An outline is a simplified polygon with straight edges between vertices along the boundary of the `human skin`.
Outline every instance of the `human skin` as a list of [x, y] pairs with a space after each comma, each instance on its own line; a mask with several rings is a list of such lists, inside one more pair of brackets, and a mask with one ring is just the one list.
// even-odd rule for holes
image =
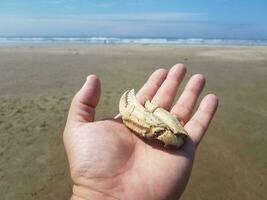
[[196, 150], [208, 127], [218, 106], [218, 98], [213, 94], [206, 95], [202, 100], [196, 112], [192, 113], [198, 98], [205, 85], [205, 79], [203, 75], [197, 74], [191, 77], [178, 100], [174, 104], [174, 99], [176, 95], [178, 88], [184, 77], [186, 72], [186, 67], [182, 64], [176, 64], [168, 71], [164, 69], [159, 69], [154, 72], [143, 86], [137, 93], [137, 99], [142, 105], [147, 99], [168, 110], [182, 121], [189, 136], [184, 146], [178, 150], [168, 150], [156, 144], [142, 140], [124, 126], [119, 116], [112, 118], [99, 121], [94, 121], [95, 109], [99, 101], [101, 92], [101, 84], [99, 78], [94, 75], [90, 75], [83, 86], [73, 99], [70, 109], [64, 133], [64, 143], [69, 162], [71, 176], [73, 183], [73, 194], [71, 200], [105, 199], [150, 200], [178, 199], [182, 194], [188, 182], [190, 175]]

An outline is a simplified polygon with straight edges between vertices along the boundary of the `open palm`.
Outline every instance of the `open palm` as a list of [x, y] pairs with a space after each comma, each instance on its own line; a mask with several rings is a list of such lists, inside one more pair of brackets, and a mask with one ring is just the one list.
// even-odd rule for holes
[[168, 110], [179, 118], [185, 125], [185, 129], [189, 132], [189, 137], [182, 149], [178, 150], [165, 150], [156, 144], [149, 144], [138, 137], [123, 125], [119, 117], [107, 120], [99, 121], [94, 122], [95, 109], [100, 97], [100, 81], [96, 76], [92, 75], [88, 77], [86, 82], [82, 88], [73, 99], [64, 133], [64, 142], [69, 161], [72, 179], [74, 183], [72, 200], [103, 199], [178, 199], [181, 195], [189, 178], [193, 162], [194, 154], [197, 146], [204, 134], [216, 110], [218, 102], [217, 97], [211, 94], [204, 97], [196, 113], [191, 117], [194, 106], [205, 84], [205, 80], [203, 76], [199, 74], [191, 77], [178, 101], [172, 106], [178, 88], [185, 74], [186, 70], [183, 64], [177, 64], [168, 72], [164, 69], [160, 69], [155, 71], [137, 94], [138, 99], [142, 104], [147, 100], [151, 100], [160, 106]]

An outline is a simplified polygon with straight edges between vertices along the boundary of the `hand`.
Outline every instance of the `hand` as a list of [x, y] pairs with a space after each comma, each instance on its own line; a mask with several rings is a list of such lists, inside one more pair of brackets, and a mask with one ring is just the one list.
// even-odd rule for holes
[[192, 167], [195, 152], [197, 147], [205, 133], [218, 105], [218, 100], [216, 96], [212, 94], [205, 96], [201, 102], [199, 107], [195, 114], [191, 117], [193, 109], [200, 94], [204, 87], [205, 81], [203, 75], [198, 74], [191, 77], [178, 101], [172, 106], [177, 90], [185, 74], [186, 70], [183, 64], [177, 64], [168, 72], [164, 69], [159, 69], [154, 72], [137, 94], [138, 101], [143, 104], [147, 99], [151, 100], [160, 106], [168, 110], [182, 120], [189, 135], [185, 144], [180, 150], [166, 150], [163, 148], [158, 148], [143, 141], [122, 124], [120, 119], [115, 118], [101, 121], [94, 121], [95, 109], [99, 101], [101, 91], [100, 80], [94, 75], [90, 75], [82, 88], [75, 96], [71, 105], [67, 122], [64, 133], [64, 143], [69, 162], [72, 180], [74, 184], [72, 200], [103, 199], [125, 199], [130, 200], [143, 199], [147, 200], [168, 199], [178, 199], [184, 190], [189, 178]]

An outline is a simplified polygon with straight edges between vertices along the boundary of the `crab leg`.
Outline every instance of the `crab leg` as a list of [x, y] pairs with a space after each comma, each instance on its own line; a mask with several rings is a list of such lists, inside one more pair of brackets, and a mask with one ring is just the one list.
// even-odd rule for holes
[[157, 105], [156, 104], [149, 101], [146, 101], [145, 106], [146, 109], [151, 112], [155, 115], [168, 126], [170, 127], [170, 128], [174, 133], [175, 134], [184, 134], [186, 137], [188, 134], [185, 130], [181, 124], [178, 119], [169, 112], [162, 108]]

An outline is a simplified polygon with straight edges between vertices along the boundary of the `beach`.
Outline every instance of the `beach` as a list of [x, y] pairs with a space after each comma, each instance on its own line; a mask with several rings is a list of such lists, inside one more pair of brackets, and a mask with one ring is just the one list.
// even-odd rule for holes
[[62, 136], [69, 106], [73, 95], [79, 90], [89, 74], [95, 74], [99, 76], [102, 82], [102, 91], [101, 100], [97, 110], [96, 120], [114, 116], [118, 113], [118, 103], [121, 95], [126, 89], [135, 88], [137, 91], [156, 68], [165, 68], [170, 69], [175, 63], [184, 63], [187, 67], [187, 74], [183, 83], [178, 92], [177, 97], [181, 94], [183, 87], [191, 75], [198, 73], [204, 74], [207, 80], [206, 87], [202, 94], [214, 93], [220, 98], [220, 104], [214, 120], [198, 150], [196, 157], [191, 179], [182, 198], [184, 200], [195, 199], [211, 200], [216, 199], [241, 199], [245, 200], [266, 198], [267, 178], [267, 133], [267, 46], [199, 45], [79, 45], [72, 44], [64, 45], [29, 45], [0, 46], [0, 191], [1, 199], [7, 200], [34, 199], [64, 200], [70, 197], [72, 190], [67, 161], [63, 145]]

